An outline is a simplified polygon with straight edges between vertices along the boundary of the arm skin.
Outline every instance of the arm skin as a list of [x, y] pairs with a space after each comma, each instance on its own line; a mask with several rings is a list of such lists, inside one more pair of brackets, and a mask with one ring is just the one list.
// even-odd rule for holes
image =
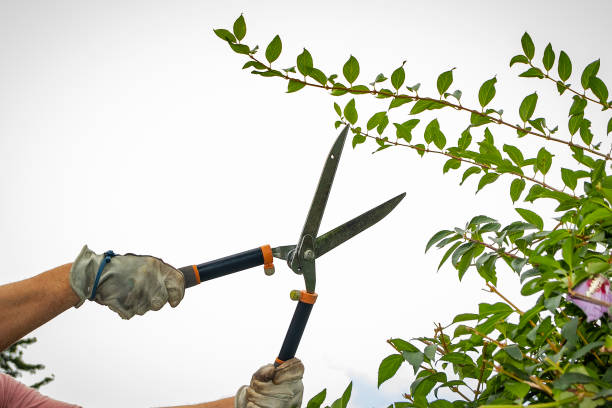
[[4, 350], [12, 344], [32, 331], [78, 303], [79, 299], [70, 286], [69, 275], [72, 264], [66, 264], [25, 280], [0, 286], [0, 350]]
[[[0, 286], [0, 351], [5, 349], [21, 338], [63, 312], [76, 305], [80, 300], [70, 285], [69, 277], [72, 263], [55, 268], [25, 280]], [[173, 408], [234, 408], [234, 397], [211, 402]]]

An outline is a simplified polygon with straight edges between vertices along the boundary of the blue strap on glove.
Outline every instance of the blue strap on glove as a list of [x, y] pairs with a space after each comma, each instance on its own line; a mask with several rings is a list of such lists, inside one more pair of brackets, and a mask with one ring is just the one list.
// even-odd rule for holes
[[95, 279], [93, 287], [91, 296], [89, 298], [90, 301], [93, 301], [97, 290], [101, 274], [106, 264], [110, 262], [112, 257], [116, 256], [116, 254], [111, 250], [108, 251], [104, 253], [104, 257], [98, 269]]

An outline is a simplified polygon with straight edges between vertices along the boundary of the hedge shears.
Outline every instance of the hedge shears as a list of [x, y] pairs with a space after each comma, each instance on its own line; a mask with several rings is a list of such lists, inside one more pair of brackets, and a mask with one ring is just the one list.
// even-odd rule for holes
[[347, 125], [336, 139], [327, 158], [301, 234], [296, 244], [272, 248], [268, 245], [197, 265], [186, 266], [179, 269], [184, 275], [186, 289], [205, 281], [264, 264], [265, 275], [272, 275], [275, 270], [272, 258], [284, 259], [292, 271], [304, 277], [306, 290], [295, 290], [290, 293], [291, 299], [298, 302], [279, 354], [274, 363], [277, 366], [294, 357], [317, 296], [315, 292], [316, 279], [315, 260], [349, 239], [378, 222], [391, 212], [407, 194], [403, 193], [389, 200], [320, 236], [317, 235], [349, 128]]

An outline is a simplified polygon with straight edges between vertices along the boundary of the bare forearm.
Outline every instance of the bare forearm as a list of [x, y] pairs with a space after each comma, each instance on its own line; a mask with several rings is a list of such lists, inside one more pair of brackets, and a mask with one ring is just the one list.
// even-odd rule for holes
[[227, 398], [211, 402], [192, 405], [179, 406], [173, 407], [167, 407], [170, 408], [234, 408], [234, 397], [229, 397], [231, 398]]
[[66, 264], [22, 281], [0, 286], [0, 350], [3, 350], [30, 332], [76, 304], [80, 300], [70, 286], [69, 277], [70, 269], [72, 264]]

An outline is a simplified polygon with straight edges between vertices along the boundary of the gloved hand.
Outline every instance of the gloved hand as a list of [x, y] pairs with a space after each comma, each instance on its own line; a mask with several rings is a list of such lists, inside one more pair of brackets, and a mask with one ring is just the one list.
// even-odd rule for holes
[[[117, 313], [124, 319], [129, 319], [136, 314], [142, 315], [149, 310], [158, 310], [168, 301], [173, 308], [177, 306], [184, 296], [184, 278], [182, 273], [158, 258], [131, 254], [114, 256], [104, 267], [100, 277], [94, 300], [98, 303], [105, 305]], [[70, 283], [75, 293], [82, 299], [75, 307], [81, 306], [91, 295], [97, 273], [105, 255], [97, 255], [85, 245], [73, 264], [70, 273]]]
[[304, 367], [301, 361], [297, 357], [287, 361], [276, 368], [271, 363], [260, 368], [252, 377], [250, 386], [243, 385], [238, 391], [235, 400], [235, 408], [300, 408], [303, 394], [303, 386], [302, 379], [304, 371]]

